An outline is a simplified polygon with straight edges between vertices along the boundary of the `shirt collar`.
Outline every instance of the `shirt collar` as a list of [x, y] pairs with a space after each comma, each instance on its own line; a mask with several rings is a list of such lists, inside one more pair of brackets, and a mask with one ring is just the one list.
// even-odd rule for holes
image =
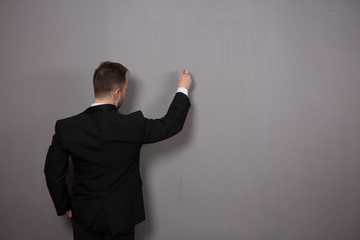
[[94, 103], [89, 106], [91, 107], [101, 105], [107, 104], [105, 103]]

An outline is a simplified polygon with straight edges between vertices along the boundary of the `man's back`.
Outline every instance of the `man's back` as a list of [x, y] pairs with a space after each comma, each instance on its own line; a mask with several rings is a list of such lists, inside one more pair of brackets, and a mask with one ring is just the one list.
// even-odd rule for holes
[[129, 177], [130, 174], [135, 174], [136, 163], [139, 159], [140, 149], [142, 145], [143, 117], [139, 111], [129, 115], [121, 115], [113, 105], [99, 105], [88, 109], [82, 113], [73, 117], [58, 121], [57, 125], [64, 144], [72, 157], [75, 172], [72, 193], [73, 198], [84, 199], [107, 195], [111, 189], [115, 188]]

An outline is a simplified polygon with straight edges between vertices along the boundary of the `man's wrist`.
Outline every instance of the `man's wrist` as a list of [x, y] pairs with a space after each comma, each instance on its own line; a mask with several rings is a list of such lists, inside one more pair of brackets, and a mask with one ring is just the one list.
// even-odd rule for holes
[[186, 95], [187, 97], [188, 95], [188, 89], [187, 89], [183, 87], [179, 87], [177, 90], [177, 92], [180, 92]]

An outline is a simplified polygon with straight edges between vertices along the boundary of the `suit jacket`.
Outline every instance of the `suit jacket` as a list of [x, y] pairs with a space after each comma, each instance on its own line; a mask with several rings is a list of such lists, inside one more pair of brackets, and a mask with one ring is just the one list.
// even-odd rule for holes
[[[74, 220], [83, 227], [89, 230], [97, 214], [102, 207], [105, 209], [112, 231], [117, 232], [130, 228], [145, 219], [142, 189], [142, 183], [139, 170], [139, 160], [140, 150], [143, 144], [161, 141], [178, 133], [183, 127], [190, 105], [188, 97], [182, 93], [176, 93], [167, 113], [163, 118], [154, 120], [145, 118], [140, 110], [126, 116], [119, 113], [114, 105], [108, 104], [90, 107], [83, 112], [75, 116], [57, 121], [55, 127], [55, 133], [48, 151], [44, 169], [47, 185], [58, 215], [63, 215], [71, 208]], [[69, 196], [66, 181], [69, 164], [69, 156], [71, 156], [74, 166], [74, 177], [71, 197]]]

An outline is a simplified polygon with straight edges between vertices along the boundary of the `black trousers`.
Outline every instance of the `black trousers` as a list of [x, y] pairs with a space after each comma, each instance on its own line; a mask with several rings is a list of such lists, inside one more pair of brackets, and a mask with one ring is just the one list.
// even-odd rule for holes
[[93, 224], [91, 231], [84, 229], [79, 225], [78, 225], [74, 219], [72, 219], [73, 231], [74, 240], [134, 240], [134, 227], [120, 233], [113, 234], [111, 231], [105, 211], [101, 209]]

